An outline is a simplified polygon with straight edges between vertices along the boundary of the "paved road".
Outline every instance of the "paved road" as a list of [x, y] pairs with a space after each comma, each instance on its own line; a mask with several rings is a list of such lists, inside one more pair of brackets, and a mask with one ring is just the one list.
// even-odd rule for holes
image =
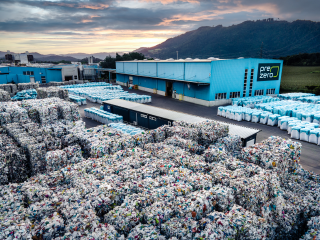
[[[260, 142], [265, 139], [271, 136], [279, 136], [285, 138], [290, 138], [286, 131], [282, 131], [277, 127], [273, 127], [257, 123], [253, 123], [244, 121], [240, 122], [235, 121], [218, 116], [217, 115], [217, 111], [218, 107], [207, 107], [174, 99], [162, 96], [155, 94], [147, 93], [143, 91], [137, 90], [133, 90], [123, 87], [127, 91], [134, 93], [143, 94], [147, 94], [152, 96], [152, 103], [148, 103], [148, 105], [154, 106], [176, 111], [190, 114], [195, 115], [206, 118], [230, 123], [242, 126], [263, 130], [257, 134], [257, 142]], [[308, 170], [313, 171], [318, 174], [320, 174], [320, 146], [297, 140], [297, 141], [302, 143], [301, 163], [304, 168]], [[90, 119], [84, 118], [84, 108], [95, 106], [99, 108], [100, 104], [97, 104], [88, 102], [88, 105], [81, 106], [80, 109], [81, 115], [82, 115], [87, 127], [93, 127], [100, 124], [99, 123]]]

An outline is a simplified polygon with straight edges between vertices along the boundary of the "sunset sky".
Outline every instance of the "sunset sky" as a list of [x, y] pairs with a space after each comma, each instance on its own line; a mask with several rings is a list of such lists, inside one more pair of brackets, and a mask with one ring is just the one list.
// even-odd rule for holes
[[274, 0], [270, 1], [254, 0], [145, 0], [130, 1], [110, 0], [53, 0], [49, 1], [43, 0], [0, 0], [0, 51], [10, 50], [14, 52], [38, 52], [44, 54], [51, 54], [113, 52], [117, 51], [122, 52], [131, 51], [141, 47], [150, 47], [162, 42], [169, 38], [197, 28], [201, 26], [213, 26], [221, 24], [227, 26], [240, 23], [247, 20], [257, 20], [271, 17], [291, 21], [298, 19], [320, 21], [320, 0]]

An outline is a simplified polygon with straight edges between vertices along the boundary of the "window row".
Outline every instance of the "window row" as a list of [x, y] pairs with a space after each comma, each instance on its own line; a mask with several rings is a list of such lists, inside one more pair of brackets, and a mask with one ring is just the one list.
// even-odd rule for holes
[[219, 93], [215, 94], [215, 99], [217, 100], [226, 99], [227, 93]]
[[252, 91], [253, 81], [254, 73], [254, 69], [251, 69], [250, 85], [249, 93], [249, 97], [253, 96], [252, 95]]
[[241, 96], [240, 95], [240, 91], [236, 92], [230, 92], [230, 98], [240, 98]]
[[267, 95], [274, 94], [275, 94], [275, 89], [267, 89], [266, 95], [267, 93]]
[[255, 95], [253, 96], [260, 96], [264, 95], [264, 90], [255, 90]]
[[245, 69], [244, 83], [243, 92], [243, 97], [246, 97], [246, 93], [247, 81], [248, 69]]
[[[227, 93], [218, 93], [216, 94], [215, 95], [215, 99], [218, 100], [222, 99], [226, 99]], [[230, 99], [233, 98], [240, 98], [241, 96], [241, 92], [239, 91], [237, 92], [230, 92]], [[254, 95], [255, 96], [263, 96], [264, 94], [264, 90], [262, 89], [260, 90], [255, 90]], [[269, 94], [275, 94], [275, 89], [267, 89], [266, 92], [267, 96]], [[244, 94], [243, 96], [245, 96]]]
[[34, 75], [34, 71], [23, 71], [23, 75]]

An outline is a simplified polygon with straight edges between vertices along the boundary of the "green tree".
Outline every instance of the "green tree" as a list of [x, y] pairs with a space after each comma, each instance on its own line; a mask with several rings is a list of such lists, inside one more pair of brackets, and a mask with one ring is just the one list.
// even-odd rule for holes
[[129, 54], [132, 60], [136, 59], [139, 60], [144, 60], [145, 58], [145, 57], [142, 53], [134, 52], [130, 52]]
[[116, 54], [116, 61], [123, 61], [123, 57], [121, 56], [117, 53]]
[[115, 63], [116, 59], [111, 57], [110, 55], [108, 56], [103, 60], [105, 61], [102, 61], [100, 65], [101, 65], [102, 68], [108, 68], [115, 69], [116, 67]]
[[[116, 67], [116, 61], [131, 61], [137, 59], [137, 60], [141, 60], [145, 59], [145, 56], [143, 54], [136, 52], [129, 52], [131, 53], [126, 53], [122, 55], [122, 56], [117, 53], [115, 58], [111, 57], [110, 55], [105, 58], [104, 61], [102, 61], [100, 65], [101, 65], [102, 68], [110, 68], [115, 69]], [[150, 60], [154, 60], [152, 59], [147, 59]]]
[[320, 95], [320, 86], [319, 86], [315, 88], [314, 93], [314, 94], [319, 95]]

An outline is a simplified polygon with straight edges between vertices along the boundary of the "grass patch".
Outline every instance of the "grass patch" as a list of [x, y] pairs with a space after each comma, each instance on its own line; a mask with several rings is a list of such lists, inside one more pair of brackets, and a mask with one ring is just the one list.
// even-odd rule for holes
[[283, 69], [281, 83], [281, 92], [294, 92], [299, 91], [306, 92], [310, 92], [307, 88], [306, 86], [320, 86], [320, 66], [313, 67], [295, 66], [284, 66]]

